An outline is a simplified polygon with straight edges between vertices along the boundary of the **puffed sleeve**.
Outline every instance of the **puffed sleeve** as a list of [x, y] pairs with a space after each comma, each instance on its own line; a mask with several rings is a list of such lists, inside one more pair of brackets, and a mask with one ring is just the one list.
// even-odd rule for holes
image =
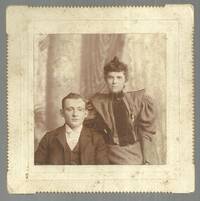
[[139, 114], [138, 119], [138, 132], [140, 137], [141, 135], [141, 143], [144, 161], [144, 164], [150, 164], [154, 165], [159, 163], [158, 160], [158, 156], [155, 143], [153, 138], [156, 133], [156, 111], [155, 106], [153, 102], [152, 98], [144, 94], [141, 100], [141, 105]]

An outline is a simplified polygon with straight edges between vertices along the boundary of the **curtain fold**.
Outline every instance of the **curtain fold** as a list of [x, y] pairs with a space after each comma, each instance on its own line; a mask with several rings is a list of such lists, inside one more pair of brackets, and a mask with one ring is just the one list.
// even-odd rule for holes
[[62, 98], [71, 92], [76, 92], [87, 98], [98, 92], [105, 92], [106, 88], [104, 80], [103, 69], [104, 65], [116, 56], [129, 66], [129, 80], [127, 88], [130, 90], [137, 90], [145, 88], [147, 93], [154, 98], [158, 113], [157, 124], [157, 130], [156, 143], [161, 164], [166, 162], [166, 34], [54, 34], [50, 35], [37, 35], [35, 40], [34, 53], [36, 56], [34, 67], [34, 90], [35, 124], [35, 148], [42, 136], [48, 131], [62, 125], [64, 121], [60, 114], [61, 104]]
[[124, 45], [124, 35], [122, 34], [88, 34], [82, 36], [82, 40], [81, 69], [81, 84], [80, 93], [87, 98], [98, 92], [102, 92], [106, 90], [105, 81], [104, 83], [103, 69], [104, 65], [111, 60], [114, 56], [118, 56], [120, 59], [122, 54]]

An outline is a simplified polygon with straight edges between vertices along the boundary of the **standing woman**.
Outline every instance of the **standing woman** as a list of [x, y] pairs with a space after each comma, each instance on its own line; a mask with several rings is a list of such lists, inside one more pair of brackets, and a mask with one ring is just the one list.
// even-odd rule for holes
[[128, 80], [128, 69], [127, 65], [123, 63], [116, 57], [104, 66], [104, 78], [108, 88], [109, 92], [108, 94], [97, 93], [90, 99], [89, 106], [90, 111], [93, 115], [92, 119], [88, 120], [88, 124], [98, 130], [103, 131], [105, 140], [109, 150], [108, 155], [110, 164], [114, 164], [127, 165], [131, 164], [135, 165], [150, 164], [158, 164], [158, 158], [156, 148], [153, 140], [152, 139], [156, 132], [156, 119], [155, 108], [152, 99], [148, 96], [145, 95], [145, 91], [143, 90], [127, 92], [124, 91], [125, 85]]

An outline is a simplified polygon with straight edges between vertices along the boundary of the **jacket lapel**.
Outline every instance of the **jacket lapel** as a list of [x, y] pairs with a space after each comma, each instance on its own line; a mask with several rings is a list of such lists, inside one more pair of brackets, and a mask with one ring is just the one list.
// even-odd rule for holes
[[81, 149], [81, 151], [83, 151], [87, 148], [88, 144], [92, 143], [91, 142], [91, 135], [89, 129], [87, 127], [83, 126], [82, 130], [80, 135], [79, 142]]
[[64, 149], [66, 147], [67, 141], [66, 143], [65, 129], [65, 125], [64, 125], [58, 129], [58, 135], [56, 137], [60, 143], [63, 147]]
[[92, 138], [91, 131], [87, 128], [83, 126], [79, 140], [79, 144], [81, 159], [81, 164], [94, 164], [95, 162], [95, 155], [94, 157], [95, 152], [93, 143]]
[[107, 94], [103, 99], [95, 101], [94, 104], [94, 106], [103, 119], [106, 124], [110, 130], [113, 130], [113, 118], [112, 101], [111, 99]]

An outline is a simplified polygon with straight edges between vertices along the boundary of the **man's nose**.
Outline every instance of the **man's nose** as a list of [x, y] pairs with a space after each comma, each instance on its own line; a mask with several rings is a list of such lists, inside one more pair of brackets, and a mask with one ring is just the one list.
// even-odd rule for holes
[[77, 116], [77, 110], [73, 110], [73, 111], [72, 115], [75, 116]]

